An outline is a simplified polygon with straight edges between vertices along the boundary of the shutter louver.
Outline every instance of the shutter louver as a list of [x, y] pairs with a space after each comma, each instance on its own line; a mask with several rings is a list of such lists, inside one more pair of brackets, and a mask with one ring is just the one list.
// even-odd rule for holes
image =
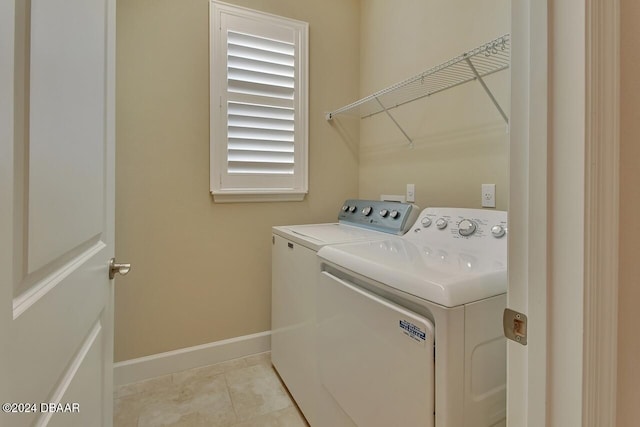
[[227, 153], [228, 174], [250, 174], [289, 175], [294, 173], [295, 114], [294, 109], [295, 79], [295, 48], [293, 44], [231, 31], [227, 31], [227, 136], [228, 140]]

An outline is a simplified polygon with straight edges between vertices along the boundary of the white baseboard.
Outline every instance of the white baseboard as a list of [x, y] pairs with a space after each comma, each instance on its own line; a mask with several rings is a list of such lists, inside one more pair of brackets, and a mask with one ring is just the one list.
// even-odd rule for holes
[[271, 331], [263, 332], [181, 349], [114, 363], [114, 386], [126, 384], [202, 366], [218, 363], [267, 351], [271, 349]]

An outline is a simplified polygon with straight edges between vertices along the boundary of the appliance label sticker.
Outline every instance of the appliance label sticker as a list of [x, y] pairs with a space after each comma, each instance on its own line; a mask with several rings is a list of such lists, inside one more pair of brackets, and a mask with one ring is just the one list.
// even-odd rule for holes
[[418, 326], [410, 322], [403, 320], [399, 320], [399, 326], [403, 331], [403, 333], [415, 341], [419, 343], [424, 343], [426, 339], [426, 331], [423, 330]]

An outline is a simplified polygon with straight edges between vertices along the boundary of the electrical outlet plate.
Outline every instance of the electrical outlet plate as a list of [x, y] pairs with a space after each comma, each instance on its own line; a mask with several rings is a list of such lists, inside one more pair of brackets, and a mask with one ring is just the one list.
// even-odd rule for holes
[[481, 194], [482, 198], [482, 207], [489, 207], [494, 208], [496, 207], [495, 194], [495, 184], [482, 184], [481, 188], [482, 192]]
[[415, 184], [407, 184], [406, 193], [406, 201], [411, 203], [415, 202]]

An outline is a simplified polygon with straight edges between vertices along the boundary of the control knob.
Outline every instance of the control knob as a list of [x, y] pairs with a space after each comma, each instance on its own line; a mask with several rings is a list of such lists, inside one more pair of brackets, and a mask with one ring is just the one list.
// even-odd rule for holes
[[384, 218], [388, 216], [389, 212], [387, 209], [382, 209], [381, 211], [380, 209], [379, 215]]
[[350, 213], [354, 213], [356, 211], [357, 207], [355, 205], [353, 206], [349, 206], [348, 210], [349, 210]]
[[436, 227], [441, 230], [445, 229], [446, 228], [448, 224], [446, 220], [443, 218], [439, 218], [436, 222]]
[[475, 232], [477, 228], [476, 224], [472, 221], [467, 219], [463, 219], [459, 224], [458, 230], [460, 235], [463, 236], [470, 236], [475, 233]]
[[343, 205], [341, 209], [344, 212], [348, 212], [346, 211], [350, 208], [349, 207], [348, 205]]
[[396, 210], [392, 210], [389, 215], [390, 215], [391, 218], [396, 219], [400, 216], [400, 213]]
[[362, 214], [366, 216], [369, 216], [371, 213], [373, 209], [371, 206], [369, 206], [362, 209]]
[[491, 228], [491, 233], [494, 237], [499, 238], [503, 237], [505, 235], [506, 231], [504, 227], [500, 225], [496, 225]]
[[423, 217], [421, 221], [422, 226], [426, 228], [430, 226], [432, 223], [431, 219], [428, 217]]

